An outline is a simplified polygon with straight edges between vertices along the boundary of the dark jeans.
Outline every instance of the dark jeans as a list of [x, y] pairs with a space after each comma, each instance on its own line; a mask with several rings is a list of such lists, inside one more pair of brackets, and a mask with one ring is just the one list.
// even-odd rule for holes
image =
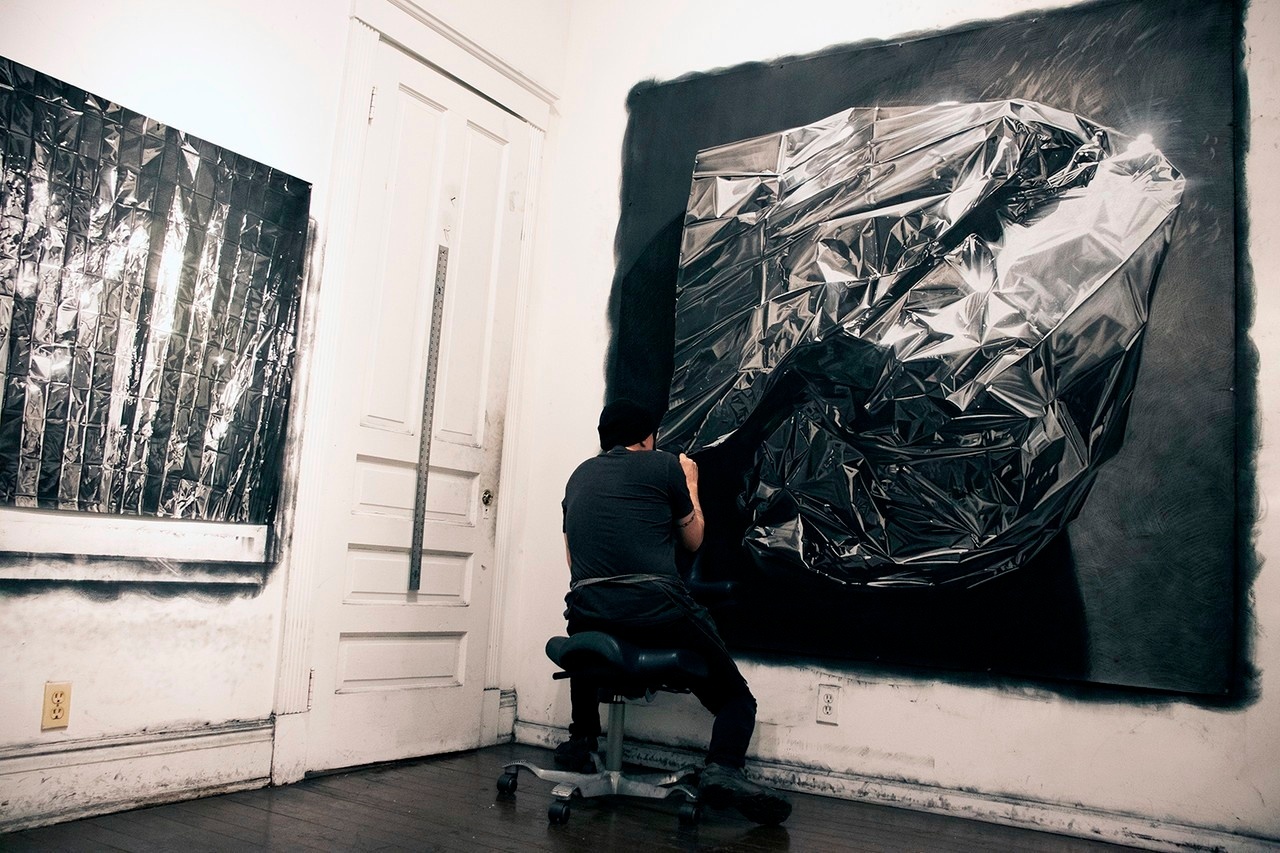
[[[706, 762], [742, 769], [755, 721], [756, 701], [705, 610], [698, 608], [678, 614], [676, 618], [655, 625], [628, 626], [585, 619], [569, 614], [568, 634], [592, 630], [601, 631], [638, 646], [650, 648], [684, 648], [701, 653], [707, 662], [709, 674], [705, 681], [693, 687], [692, 692], [715, 717]], [[597, 684], [578, 678], [571, 679], [572, 722], [569, 729], [571, 737], [597, 738], [601, 732]]]

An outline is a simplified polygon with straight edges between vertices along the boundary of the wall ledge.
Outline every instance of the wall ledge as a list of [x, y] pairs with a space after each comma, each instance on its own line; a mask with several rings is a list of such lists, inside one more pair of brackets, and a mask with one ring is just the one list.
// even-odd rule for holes
[[270, 782], [273, 723], [270, 718], [6, 747], [0, 750], [0, 832], [11, 832], [111, 812], [265, 786]]
[[[921, 811], [1161, 851], [1231, 851], [1235, 853], [1260, 853], [1275, 851], [1280, 838], [1265, 838], [1139, 816], [920, 784], [846, 773], [828, 772], [780, 762], [751, 759], [750, 767], [758, 777], [781, 789]], [[640, 741], [630, 740], [624, 746], [624, 760], [642, 765], [672, 769], [702, 762], [702, 752]], [[569, 736], [564, 728], [516, 720], [515, 739], [518, 743], [551, 748]]]
[[5, 507], [0, 507], [0, 527], [4, 532], [0, 553], [0, 582], [66, 582], [227, 584], [261, 586], [273, 564], [278, 545], [269, 526]]
[[273, 544], [270, 526], [263, 524], [216, 522], [177, 518], [163, 518], [2, 506], [0, 510], [0, 524], [5, 532], [3, 551], [25, 554], [68, 554], [176, 561], [251, 563], [271, 562]]
[[150, 583], [251, 586], [261, 587], [274, 564], [231, 561], [198, 561], [71, 554], [0, 552], [0, 582], [16, 585], [27, 583], [37, 584], [100, 583]]

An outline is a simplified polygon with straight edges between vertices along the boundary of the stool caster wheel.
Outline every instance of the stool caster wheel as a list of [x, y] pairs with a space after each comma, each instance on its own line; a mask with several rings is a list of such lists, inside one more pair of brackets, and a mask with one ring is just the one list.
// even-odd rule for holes
[[548, 808], [548, 819], [550, 824], [566, 824], [570, 816], [570, 806], [568, 802], [557, 800], [551, 803]]
[[507, 794], [513, 794], [517, 791], [518, 783], [517, 774], [514, 772], [505, 772], [497, 779], [497, 789], [500, 793]]
[[681, 825], [691, 826], [696, 824], [701, 820], [702, 814], [702, 808], [700, 804], [695, 802], [685, 802], [680, 807], [678, 814]]

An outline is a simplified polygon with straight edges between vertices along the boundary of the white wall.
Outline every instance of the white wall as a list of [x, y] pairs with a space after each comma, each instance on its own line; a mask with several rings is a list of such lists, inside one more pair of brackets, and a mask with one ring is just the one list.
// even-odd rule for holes
[[[225, 787], [266, 783], [272, 762], [272, 713], [278, 675], [286, 565], [279, 566], [260, 590], [120, 588], [108, 599], [87, 587], [27, 587], [24, 593], [0, 597], [0, 647], [6, 653], [0, 671], [0, 830], [57, 817]], [[323, 235], [352, 0], [0, 0], [0, 54], [209, 141], [312, 182], [312, 213]], [[420, 0], [419, 5], [547, 91], [562, 83], [569, 0]], [[70, 728], [41, 733], [40, 710], [44, 681], [73, 683]]]
[[[165, 788], [197, 788], [267, 775], [270, 761], [270, 727], [246, 736], [239, 721], [265, 720], [272, 713], [284, 571], [275, 570], [262, 590], [234, 596], [188, 590], [160, 595], [132, 588], [110, 599], [66, 587], [0, 598], [0, 760], [0, 799], [8, 802], [0, 818], [42, 813], [102, 801], [127, 802]], [[165, 0], [6, 0], [0, 7], [0, 55], [84, 88], [158, 120], [313, 182], [313, 215], [323, 207], [350, 0], [210, 0], [176, 3]], [[130, 779], [82, 779], [70, 795], [55, 781], [31, 788], [28, 778], [50, 762], [74, 761], [79, 748], [109, 759], [157, 751], [154, 739], [170, 731], [230, 728], [237, 732], [217, 742], [217, 762], [176, 771], [155, 767]], [[70, 728], [41, 733], [40, 713], [44, 681], [67, 680], [73, 682]], [[182, 763], [169, 754], [168, 767]]]
[[177, 3], [160, 0], [6, 0], [0, 7], [0, 54], [98, 94], [162, 122], [312, 182], [322, 181], [327, 175], [350, 0], [199, 0]]
[[565, 44], [572, 0], [450, 0], [412, 0], [421, 8], [460, 34], [500, 59], [508, 66], [550, 92], [558, 94], [563, 85], [565, 66], [562, 48]]
[[[558, 515], [564, 480], [578, 462], [596, 451], [594, 425], [604, 391], [603, 366], [608, 337], [606, 309], [612, 275], [626, 93], [635, 83], [850, 42], [954, 25], [978, 17], [996, 17], [1024, 11], [1018, 0], [894, 3], [871, 0], [793, 0], [782, 14], [776, 3], [596, 0], [574, 4], [558, 130], [550, 145], [549, 194], [542, 222], [540, 284], [532, 305], [521, 446], [533, 448], [515, 488], [528, 499], [513, 529], [521, 549], [514, 563], [504, 662], [518, 689], [518, 736], [533, 742], [552, 734], [542, 727], [568, 724], [568, 692], [541, 653], [546, 637], [563, 630], [561, 599], [568, 584]], [[864, 675], [854, 666], [825, 672], [752, 662], [743, 667], [762, 709], [752, 755], [762, 760], [817, 769], [855, 781], [864, 776], [922, 785], [916, 805], [948, 808], [937, 787], [1134, 817], [1109, 823], [1121, 837], [1146, 820], [1280, 838], [1280, 674], [1280, 579], [1265, 569], [1254, 587], [1257, 668], [1263, 673], [1261, 699], [1243, 710], [1215, 712], [1177, 701], [1155, 704], [1077, 700], [1034, 687], [1016, 690], [961, 686], [925, 677]], [[1262, 354], [1260, 407], [1264, 443], [1258, 466], [1262, 507], [1280, 495], [1280, 328], [1280, 251], [1275, 238], [1280, 207], [1265, 176], [1280, 171], [1280, 105], [1275, 64], [1280, 51], [1277, 2], [1254, 0], [1248, 22], [1253, 146], [1248, 165], [1259, 320], [1252, 334]], [[705, 740], [711, 720], [689, 701], [673, 698], [633, 716], [640, 735], [676, 745]], [[841, 726], [819, 726], [812, 720], [819, 677], [844, 685]], [[1264, 565], [1280, 558], [1280, 530], [1263, 522], [1258, 527], [1258, 548]], [[808, 782], [821, 788], [822, 772]]]

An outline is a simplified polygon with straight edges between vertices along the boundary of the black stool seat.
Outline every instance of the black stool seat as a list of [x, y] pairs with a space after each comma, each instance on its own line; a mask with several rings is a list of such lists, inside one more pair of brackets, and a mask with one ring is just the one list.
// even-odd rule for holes
[[580, 677], [600, 683], [603, 688], [621, 695], [641, 696], [648, 690], [665, 689], [677, 692], [687, 691], [690, 684], [707, 677], [707, 667], [702, 655], [687, 649], [655, 649], [640, 647], [600, 631], [586, 631], [567, 637], [551, 637], [546, 644], [546, 655], [564, 671], [553, 674], [554, 678]]
[[646, 697], [654, 691], [685, 692], [709, 675], [704, 656], [689, 649], [640, 647], [598, 630], [550, 638], [546, 644], [546, 654], [561, 670], [552, 677], [582, 679], [599, 690], [600, 700], [610, 703], [605, 755], [594, 754], [595, 773], [542, 768], [521, 760], [506, 765], [497, 786], [501, 794], [515, 794], [520, 769], [555, 783], [547, 815], [552, 824], [568, 821], [571, 800], [609, 795], [622, 795], [659, 799], [677, 795], [685, 799], [680, 811], [681, 822], [697, 822], [701, 812], [693, 782], [700, 767], [691, 765], [664, 772], [636, 774], [622, 773], [623, 734], [626, 698]]

